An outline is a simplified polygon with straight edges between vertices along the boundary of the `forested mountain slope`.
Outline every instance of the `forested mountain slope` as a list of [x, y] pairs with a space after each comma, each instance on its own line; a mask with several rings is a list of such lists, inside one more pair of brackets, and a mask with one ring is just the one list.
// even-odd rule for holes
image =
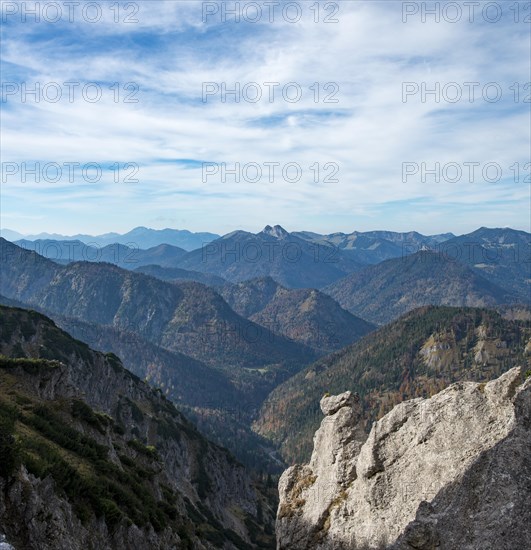
[[531, 357], [531, 330], [528, 322], [506, 320], [497, 312], [483, 309], [440, 307], [429, 306], [417, 309], [340, 351], [320, 359], [275, 389], [264, 404], [255, 428], [261, 434], [270, 438], [281, 445], [282, 454], [288, 462], [308, 460], [313, 434], [320, 421], [319, 400], [326, 393], [338, 394], [349, 390], [360, 394], [365, 420], [369, 423], [387, 412], [397, 403], [418, 396], [428, 397], [455, 381], [464, 380], [482, 381], [492, 379], [512, 367], [529, 365]]
[[58, 548], [88, 549], [151, 548], [218, 548], [222, 546], [241, 549], [271, 547], [271, 508], [240, 465], [227, 451], [207, 441], [160, 392], [154, 390], [124, 368], [116, 355], [95, 352], [56, 327], [53, 322], [39, 313], [1, 306], [0, 311], [0, 449], [3, 457], [0, 463], [0, 513], [2, 529], [16, 549], [43, 550]]

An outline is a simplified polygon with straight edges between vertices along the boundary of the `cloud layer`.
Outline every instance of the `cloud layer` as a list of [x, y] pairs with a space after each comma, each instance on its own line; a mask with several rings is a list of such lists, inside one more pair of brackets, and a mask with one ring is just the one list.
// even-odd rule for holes
[[[376, 229], [465, 232], [481, 225], [529, 228], [530, 118], [530, 26], [503, 2], [500, 21], [480, 3], [471, 22], [465, 10], [458, 22], [451, 22], [455, 2], [442, 2], [439, 22], [422, 10], [436, 3], [361, 1], [329, 3], [298, 2], [284, 13], [279, 4], [270, 23], [266, 3], [240, 2], [240, 23], [229, 14], [223, 19], [223, 7], [235, 8], [234, 2], [150, 1], [119, 4], [121, 12], [110, 10], [111, 3], [98, 2], [101, 20], [90, 23], [99, 11], [74, 12], [70, 23], [65, 5], [62, 21], [48, 22], [40, 1], [41, 22], [14, 12], [13, 2], [2, 2], [4, 23], [2, 57], [2, 162], [2, 203], [2, 225], [25, 232], [54, 231], [66, 233], [124, 231], [136, 225], [173, 226], [224, 233], [237, 228], [257, 230], [268, 223], [324, 232]], [[62, 177], [55, 183], [50, 166], [46, 175], [41, 171], [50, 162], [63, 167]], [[100, 181], [82, 170], [88, 162], [102, 168]], [[41, 169], [40, 182], [30, 172], [22, 179], [21, 163]], [[40, 101], [22, 91], [40, 84]], [[79, 163], [70, 178], [63, 163]], [[257, 18], [256, 5], [262, 8], [262, 18], [254, 24], [244, 19]], [[239, 101], [230, 91], [240, 88]]]

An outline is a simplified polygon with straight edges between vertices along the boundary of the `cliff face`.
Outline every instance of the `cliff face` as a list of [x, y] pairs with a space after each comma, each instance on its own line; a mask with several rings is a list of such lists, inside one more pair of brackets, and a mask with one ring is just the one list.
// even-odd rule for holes
[[106, 550], [127, 548], [190, 549], [270, 547], [264, 528], [269, 522], [269, 506], [240, 464], [224, 449], [209, 442], [163, 396], [122, 367], [117, 356], [97, 352], [68, 336], [43, 315], [25, 310], [0, 307], [0, 532], [18, 550]]
[[321, 409], [326, 416], [314, 438], [314, 449], [310, 463], [304, 466], [294, 466], [285, 471], [279, 482], [280, 502], [277, 517], [277, 549], [355, 550], [359, 549], [416, 550], [470, 550], [531, 548], [531, 377], [522, 383], [521, 368], [513, 368], [498, 379], [485, 384], [469, 382], [456, 383], [429, 399], [415, 399], [401, 403], [374, 424], [368, 438], [358, 425], [359, 411], [357, 397], [348, 393], [321, 399]]

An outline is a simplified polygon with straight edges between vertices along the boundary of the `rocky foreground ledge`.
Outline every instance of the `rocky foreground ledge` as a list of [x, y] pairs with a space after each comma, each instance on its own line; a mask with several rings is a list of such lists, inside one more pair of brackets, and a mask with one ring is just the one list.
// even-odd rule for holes
[[357, 396], [348, 392], [320, 400], [325, 417], [314, 438], [314, 450], [309, 465], [294, 466], [285, 471], [279, 482], [280, 502], [277, 518], [277, 549], [355, 550], [360, 549], [415, 550], [511, 550], [531, 548], [531, 377], [523, 383], [521, 368], [514, 368], [490, 383], [461, 382], [453, 385], [429, 399], [415, 399], [400, 404], [375, 424], [367, 437], [359, 424], [360, 408]]

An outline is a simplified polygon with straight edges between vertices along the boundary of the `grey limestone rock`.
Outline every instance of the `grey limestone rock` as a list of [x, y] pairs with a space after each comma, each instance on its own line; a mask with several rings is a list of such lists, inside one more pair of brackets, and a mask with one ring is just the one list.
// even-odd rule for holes
[[486, 383], [461, 382], [450, 386], [430, 399], [417, 398], [400, 404], [373, 425], [367, 437], [358, 423], [359, 413], [356, 397], [347, 392], [338, 396], [322, 398], [321, 405], [325, 417], [314, 438], [314, 450], [309, 465], [290, 467], [279, 481], [280, 501], [277, 517], [277, 549], [355, 550], [359, 549], [416, 550], [470, 550], [531, 548], [531, 378], [523, 383], [521, 368], [513, 368], [496, 380]]

